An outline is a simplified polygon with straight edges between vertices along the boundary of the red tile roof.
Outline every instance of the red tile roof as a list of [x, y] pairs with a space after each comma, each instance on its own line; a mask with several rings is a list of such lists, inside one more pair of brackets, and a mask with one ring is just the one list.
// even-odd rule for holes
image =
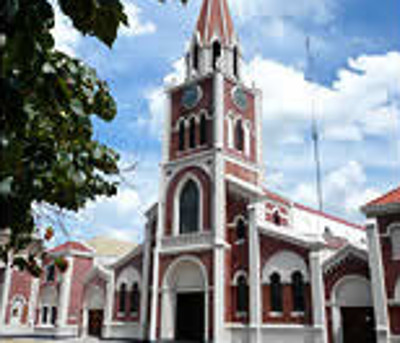
[[365, 207], [374, 206], [379, 206], [397, 203], [400, 203], [400, 187], [397, 188], [389, 192], [378, 198], [373, 200], [365, 205]]
[[201, 9], [197, 24], [197, 30], [200, 35], [200, 38], [203, 44], [208, 44], [212, 43], [212, 40], [215, 35], [219, 36], [223, 45], [226, 45], [232, 42], [234, 35], [234, 30], [232, 18], [229, 11], [227, 0], [204, 0]]

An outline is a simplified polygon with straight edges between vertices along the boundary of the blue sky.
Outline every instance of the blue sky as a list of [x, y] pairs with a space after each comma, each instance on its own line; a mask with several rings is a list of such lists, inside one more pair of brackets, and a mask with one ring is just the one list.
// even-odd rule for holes
[[[243, 50], [246, 82], [254, 82], [264, 93], [263, 129], [264, 137], [265, 180], [268, 187], [294, 200], [315, 206], [314, 174], [310, 136], [310, 93], [315, 98], [320, 132], [325, 210], [354, 221], [363, 221], [358, 209], [362, 203], [399, 184], [400, 165], [400, 2], [392, 0], [228, 0]], [[97, 69], [100, 77], [107, 80], [118, 103], [118, 117], [110, 124], [95, 122], [96, 138], [110, 145], [121, 153], [123, 165], [138, 162], [137, 172], [126, 175], [128, 182], [122, 184], [118, 196], [111, 199], [99, 199], [68, 222], [70, 236], [79, 239], [102, 234], [135, 241], [141, 239], [144, 221], [143, 214], [151, 203], [157, 199], [158, 174], [163, 116], [163, 88], [166, 83], [177, 82], [182, 76], [182, 57], [195, 26], [201, 0], [190, 0], [189, 6], [181, 6], [176, 0], [161, 4], [155, 0], [124, 0], [131, 24], [129, 28], [122, 31], [111, 51], [93, 38], [82, 37], [71, 29], [67, 19], [57, 12], [55, 32], [57, 47], [80, 58]], [[315, 65], [315, 82], [305, 81], [305, 42], [307, 35], [311, 39]]]

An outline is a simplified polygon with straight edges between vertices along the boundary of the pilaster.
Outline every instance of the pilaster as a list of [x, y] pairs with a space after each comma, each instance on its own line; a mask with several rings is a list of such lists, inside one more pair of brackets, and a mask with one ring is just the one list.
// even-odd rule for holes
[[376, 221], [374, 220], [366, 224], [366, 228], [368, 240], [369, 254], [369, 264], [371, 277], [372, 291], [376, 325], [377, 339], [377, 343], [385, 343], [389, 342], [390, 330], [389, 331], [388, 307], [386, 293], [385, 281], [383, 268], [383, 264], [380, 243], [378, 228]]
[[250, 327], [255, 329], [255, 334], [251, 336], [254, 343], [260, 343], [261, 336], [260, 330], [262, 322], [261, 320], [262, 316], [261, 301], [261, 288], [260, 283], [261, 279], [260, 274], [260, 249], [259, 234], [257, 226], [257, 220], [258, 206], [256, 204], [249, 206], [249, 277], [248, 281], [250, 286], [250, 297], [249, 301], [250, 321]]
[[326, 312], [325, 291], [324, 287], [322, 267], [321, 256], [321, 252], [318, 250], [314, 250], [309, 253], [311, 276], [312, 305], [313, 309], [313, 325], [316, 330], [316, 335], [314, 338], [314, 343], [327, 343], [328, 341], [327, 337], [326, 320]]
[[164, 170], [161, 165], [160, 176], [159, 201], [158, 202], [158, 218], [156, 234], [155, 241], [155, 245], [153, 253], [153, 280], [151, 296], [151, 308], [150, 321], [149, 340], [154, 342], [157, 338], [157, 329], [158, 311], [161, 311], [161, 308], [158, 303], [159, 293], [159, 255], [160, 247], [165, 221], [164, 217], [165, 209], [165, 193], [166, 189], [165, 182]]
[[[113, 273], [110, 273], [110, 277], [107, 281], [106, 288], [106, 298], [105, 300], [106, 304], [104, 318], [104, 325], [105, 331], [103, 334], [104, 338], [110, 338], [111, 336], [111, 330], [113, 317], [114, 301], [114, 294], [115, 290], [114, 283], [114, 277]], [[87, 312], [86, 309], [85, 312]]]
[[13, 269], [12, 270], [11, 263], [12, 259], [13, 258], [9, 257], [9, 261], [6, 266], [5, 269], [4, 281], [2, 291], [1, 305], [0, 312], [0, 333], [2, 330], [2, 328], [4, 328], [6, 324], [6, 313], [8, 306], [11, 281]]
[[67, 326], [68, 315], [70, 299], [72, 277], [74, 265], [73, 266], [74, 259], [71, 255], [65, 258], [68, 262], [68, 267], [62, 276], [61, 286], [59, 298], [59, 308], [58, 312], [57, 325], [61, 330]]
[[225, 291], [225, 286], [224, 282], [225, 278], [225, 229], [226, 195], [224, 173], [224, 162], [222, 152], [218, 152], [216, 152], [215, 160], [214, 181], [214, 202], [213, 206], [214, 222], [214, 270], [213, 274], [214, 292], [214, 333], [213, 342], [224, 342], [224, 327]]
[[214, 73], [213, 101], [214, 111], [213, 115], [214, 117], [214, 144], [217, 149], [222, 149], [224, 145], [224, 86], [224, 82], [222, 72], [218, 71]]

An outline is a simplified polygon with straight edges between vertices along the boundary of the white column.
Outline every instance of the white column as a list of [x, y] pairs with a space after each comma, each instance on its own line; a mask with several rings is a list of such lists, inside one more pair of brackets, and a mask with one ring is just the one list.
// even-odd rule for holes
[[387, 310], [388, 310], [387, 300], [382, 258], [378, 228], [376, 221], [374, 221], [367, 224], [366, 227], [368, 239], [369, 255], [368, 253], [371, 278], [373, 300], [374, 306], [375, 317], [377, 336], [378, 343], [389, 342], [389, 323]]
[[327, 343], [326, 314], [325, 291], [324, 286], [322, 268], [322, 264], [321, 260], [320, 251], [316, 250], [317, 251], [311, 251], [309, 256], [310, 260], [311, 278], [312, 303], [313, 309], [313, 321], [314, 327], [317, 331], [316, 336], [313, 342], [323, 343]]
[[[6, 317], [6, 313], [8, 305], [9, 300], [9, 296], [11, 281], [12, 273], [13, 271], [11, 266], [11, 262], [10, 262], [6, 265], [5, 270], [4, 281], [3, 283], [1, 303], [0, 314], [0, 333], [7, 323], [5, 323]], [[11, 261], [13, 257], [9, 256], [9, 261]]]
[[224, 145], [224, 84], [223, 75], [218, 70], [214, 75], [214, 82], [213, 97], [214, 111], [213, 115], [214, 127], [214, 146], [218, 149], [222, 149]]
[[150, 326], [149, 338], [152, 342], [157, 339], [157, 327], [158, 311], [161, 311], [158, 300], [159, 294], [159, 254], [162, 236], [165, 223], [164, 215], [165, 211], [165, 185], [164, 172], [163, 167], [161, 167], [160, 176], [159, 200], [158, 205], [158, 218], [156, 234], [155, 241], [155, 245], [153, 253], [153, 282], [151, 292], [151, 303]]
[[248, 233], [249, 241], [249, 271], [250, 299], [249, 305], [250, 317], [250, 327], [255, 335], [251, 334], [252, 342], [259, 343], [261, 339], [260, 334], [262, 319], [262, 313], [260, 281], [261, 281], [260, 274], [260, 255], [259, 234], [257, 226], [257, 212], [258, 206], [255, 204], [249, 207], [249, 235]]
[[170, 146], [171, 138], [171, 132], [173, 129], [171, 121], [172, 102], [171, 98], [171, 94], [169, 91], [165, 91], [164, 95], [165, 97], [165, 111], [166, 113], [164, 125], [164, 130], [162, 138], [162, 159], [163, 163], [166, 163], [169, 159]]
[[39, 293], [40, 279], [38, 278], [33, 278], [32, 281], [31, 288], [31, 292], [29, 302], [29, 308], [28, 323], [30, 327], [34, 327], [36, 315], [37, 304], [39, 297]]
[[[262, 96], [262, 92], [259, 90], [254, 88], [253, 90], [255, 94], [255, 125], [256, 127], [254, 128], [256, 143], [255, 145], [257, 150], [256, 153], [257, 159], [257, 163], [261, 169], [264, 167], [263, 152], [263, 137], [262, 133], [263, 127], [263, 119]], [[265, 173], [261, 172], [260, 175], [261, 176]], [[261, 184], [261, 179], [260, 182]]]
[[144, 339], [147, 331], [147, 319], [149, 291], [149, 280], [150, 268], [151, 240], [151, 236], [152, 218], [149, 218], [149, 221], [146, 226], [146, 229], [144, 245], [144, 259], [142, 268], [143, 270], [143, 278], [141, 288], [141, 299], [140, 314], [141, 334], [141, 338]]
[[224, 342], [224, 326], [225, 320], [224, 315], [225, 293], [225, 249], [225, 222], [226, 200], [226, 195], [224, 173], [224, 161], [221, 152], [217, 152], [215, 159], [214, 182], [214, 197], [213, 210], [214, 220], [213, 224], [214, 228], [214, 273], [213, 277], [214, 285], [214, 333], [213, 342]]
[[[114, 276], [113, 272], [111, 272], [108, 280], [106, 286], [105, 312], [104, 315], [104, 338], [111, 338], [112, 324], [113, 319], [114, 299], [114, 293], [115, 289], [114, 284]], [[87, 309], [84, 309], [84, 312], [87, 312]]]
[[73, 264], [74, 260], [72, 256], [65, 257], [68, 262], [68, 267], [66, 271], [62, 275], [62, 280], [60, 290], [58, 306], [58, 315], [57, 324], [61, 332], [65, 329], [67, 325], [69, 305], [70, 301], [71, 285], [73, 268]]

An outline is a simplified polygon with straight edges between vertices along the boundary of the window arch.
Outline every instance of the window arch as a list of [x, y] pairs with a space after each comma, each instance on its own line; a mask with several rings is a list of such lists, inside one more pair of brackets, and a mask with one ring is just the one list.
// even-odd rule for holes
[[242, 120], [238, 120], [236, 123], [235, 132], [235, 146], [237, 150], [242, 151], [243, 151], [244, 147], [244, 135], [242, 123]]
[[244, 221], [243, 218], [239, 218], [236, 223], [236, 236], [237, 240], [244, 240], [246, 237], [246, 226]]
[[195, 69], [197, 71], [199, 68], [199, 53], [200, 51], [198, 43], [196, 42], [194, 45], [193, 50], [193, 54], [192, 59], [193, 69]]
[[271, 311], [274, 312], [282, 312], [283, 310], [283, 296], [281, 278], [279, 274], [277, 273], [273, 273], [270, 277], [270, 301]]
[[121, 312], [121, 313], [126, 311], [126, 289], [127, 287], [125, 283], [122, 283], [120, 287], [119, 294], [119, 312]]
[[278, 226], [281, 226], [282, 224], [282, 220], [281, 216], [279, 212], [279, 210], [275, 209], [277, 210], [274, 210], [272, 217], [273, 223]]
[[236, 302], [237, 308], [237, 313], [247, 313], [248, 311], [248, 293], [249, 295], [247, 280], [245, 276], [246, 275], [241, 275], [238, 277], [237, 284], [237, 292], [236, 296], [237, 296]]
[[182, 234], [197, 232], [199, 231], [199, 222], [200, 192], [198, 186], [195, 181], [190, 179], [184, 186], [181, 192], [179, 200], [179, 232]]
[[203, 145], [207, 143], [207, 119], [205, 114], [202, 114], [200, 118], [200, 145]]
[[133, 313], [138, 313], [140, 300], [140, 295], [139, 286], [137, 282], [135, 282], [132, 286], [130, 304], [130, 312]]
[[239, 71], [239, 53], [238, 48], [236, 45], [233, 50], [233, 73], [235, 77], [238, 77]]
[[305, 310], [305, 296], [304, 281], [302, 273], [299, 271], [297, 271], [292, 274], [291, 279], [292, 284], [293, 310], [295, 312], [304, 312]]
[[182, 151], [185, 149], [185, 124], [184, 120], [181, 120], [179, 124], [179, 150]]
[[220, 42], [216, 40], [213, 44], [212, 47], [212, 51], [213, 57], [212, 61], [213, 65], [213, 70], [216, 70], [217, 68], [218, 61], [221, 56], [221, 46]]
[[195, 148], [196, 146], [196, 121], [194, 117], [192, 117], [189, 122], [189, 147], [191, 148]]

